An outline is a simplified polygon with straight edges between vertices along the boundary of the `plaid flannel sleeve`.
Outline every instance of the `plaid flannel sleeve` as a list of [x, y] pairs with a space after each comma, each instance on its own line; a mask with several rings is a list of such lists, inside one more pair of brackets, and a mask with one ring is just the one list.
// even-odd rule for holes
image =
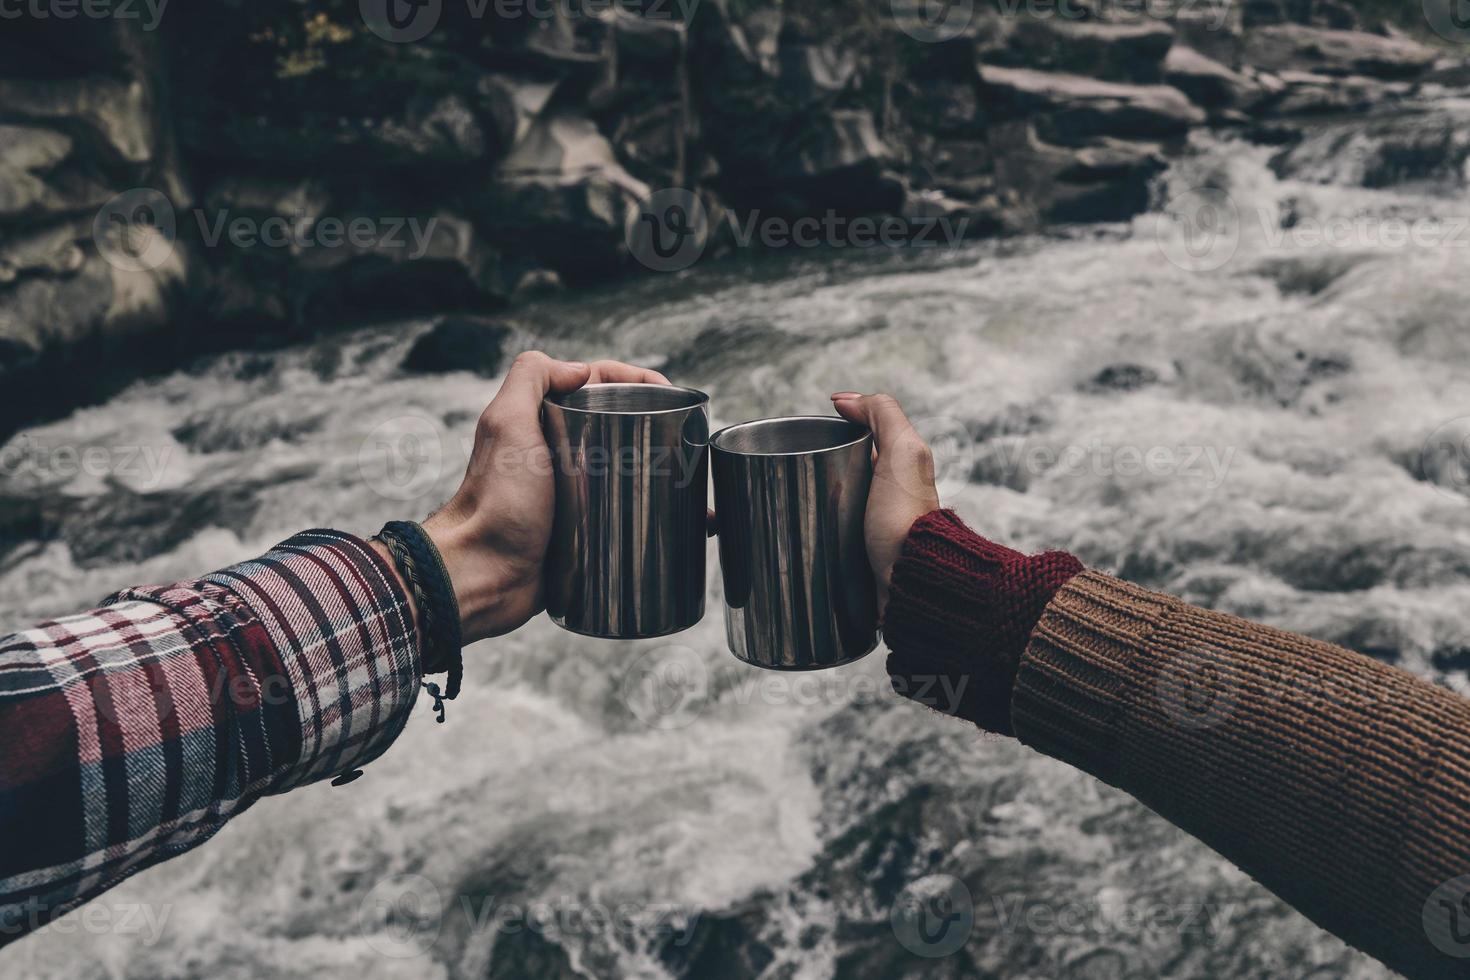
[[98, 609], [0, 638], [0, 947], [96, 896], [131, 874], [198, 845], [258, 799], [363, 765], [380, 756], [402, 730], [417, 695], [421, 669], [407, 600], [391, 570], [365, 542], [345, 534], [317, 529], [296, 535], [261, 557], [188, 583], [121, 591]]

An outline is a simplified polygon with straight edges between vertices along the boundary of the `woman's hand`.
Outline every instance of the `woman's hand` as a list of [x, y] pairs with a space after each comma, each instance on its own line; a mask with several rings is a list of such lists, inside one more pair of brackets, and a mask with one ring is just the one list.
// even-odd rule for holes
[[543, 565], [551, 534], [555, 497], [551, 452], [542, 433], [541, 404], [547, 393], [567, 393], [590, 383], [623, 382], [670, 384], [659, 372], [612, 361], [588, 363], [556, 361], [540, 351], [519, 354], [498, 393], [479, 419], [467, 474], [453, 498], [423, 525], [442, 554], [460, 605], [464, 643], [516, 630], [543, 609]]
[[878, 605], [880, 618], [886, 608], [893, 567], [901, 553], [911, 527], [916, 519], [941, 507], [936, 487], [932, 451], [912, 425], [895, 399], [888, 395], [862, 395], [845, 391], [832, 396], [835, 408], [843, 417], [866, 426], [873, 431], [875, 443], [875, 472], [864, 521], [866, 547], [878, 585]]

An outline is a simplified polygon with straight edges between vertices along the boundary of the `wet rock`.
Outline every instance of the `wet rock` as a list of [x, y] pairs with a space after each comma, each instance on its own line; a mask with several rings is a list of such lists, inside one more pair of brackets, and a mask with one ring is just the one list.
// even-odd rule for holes
[[1164, 76], [1169, 84], [1183, 92], [1196, 104], [1210, 110], [1252, 106], [1264, 97], [1265, 91], [1251, 79], [1188, 47], [1177, 45], [1169, 51], [1163, 67]]
[[1388, 83], [1361, 76], [1338, 77], [1309, 72], [1287, 71], [1278, 76], [1283, 87], [1281, 93], [1275, 96], [1270, 105], [1270, 112], [1278, 117], [1325, 115], [1364, 111], [1390, 102], [1409, 93], [1406, 83]]
[[537, 929], [501, 930], [496, 935], [489, 968], [485, 975], [486, 980], [519, 980], [526, 977], [535, 977], [539, 980], [577, 980], [584, 974], [574, 967], [566, 949], [544, 936]]
[[186, 490], [139, 493], [114, 484], [105, 494], [69, 503], [59, 520], [61, 536], [70, 549], [73, 562], [81, 569], [136, 564], [175, 548], [205, 527], [221, 527], [243, 532], [259, 508], [261, 487], [255, 484], [236, 484], [207, 490]]
[[1106, 367], [1091, 379], [1087, 386], [1088, 390], [1103, 392], [1132, 392], [1158, 383], [1160, 379], [1156, 370], [1145, 365], [1131, 364], [1118, 364]]
[[859, 70], [859, 58], [853, 50], [829, 43], [825, 44], [784, 44], [778, 50], [780, 84], [784, 92], [798, 103], [807, 105], [834, 100], [850, 86]]
[[993, 127], [991, 141], [996, 157], [995, 169], [998, 191], [1024, 203], [1035, 223], [1115, 221], [1126, 220], [1148, 208], [1150, 181], [1168, 165], [1158, 144], [1099, 138], [1084, 146], [1060, 146], [1047, 142], [1029, 122], [1012, 122]]
[[636, 217], [638, 204], [649, 197], [652, 190], [622, 167], [611, 144], [591, 120], [573, 115], [559, 115], [538, 120], [500, 165], [488, 197], [481, 209], [486, 223], [494, 226], [500, 238], [522, 241], [538, 264], [554, 269], [569, 282], [615, 271], [621, 261], [626, 226]]
[[1434, 49], [1405, 38], [1287, 24], [1256, 29], [1247, 34], [1242, 58], [1250, 65], [1274, 72], [1304, 71], [1337, 76], [1360, 75], [1381, 79], [1404, 79], [1416, 77], [1432, 66], [1439, 56]]
[[1470, 646], [1451, 646], [1437, 649], [1431, 653], [1430, 659], [1434, 666], [1441, 670], [1470, 671]]
[[401, 365], [408, 373], [431, 374], [466, 370], [486, 378], [498, 377], [502, 370], [508, 340], [515, 335], [514, 329], [502, 323], [482, 318], [457, 316], [443, 318], [413, 344]]
[[73, 79], [0, 79], [0, 104], [8, 115], [38, 121], [57, 122], [74, 131], [74, 135], [92, 152], [109, 163], [128, 165], [145, 165], [154, 159], [156, 136], [147, 87], [141, 79], [120, 80], [106, 77], [89, 77]]
[[761, 906], [758, 900], [744, 909], [718, 913], [706, 912], [700, 915], [689, 936], [667, 940], [659, 951], [660, 960], [673, 976], [717, 980], [734, 980], [761, 975], [774, 959], [774, 952], [760, 937], [772, 911]]
[[1177, 11], [1173, 22], [1176, 34], [1176, 45], [1187, 47], [1226, 66], [1236, 66], [1243, 39], [1241, 6], [1235, 3], [1210, 6], [1191, 6], [1186, 4]]
[[1271, 167], [1280, 176], [1321, 183], [1354, 185], [1375, 188], [1425, 183], [1451, 188], [1463, 187], [1470, 158], [1470, 134], [1447, 120], [1436, 122], [1411, 113], [1378, 119], [1368, 125], [1354, 124], [1318, 130], [1272, 158]]
[[68, 206], [68, 196], [52, 185], [46, 176], [72, 154], [73, 141], [62, 133], [36, 127], [0, 125], [0, 218], [36, 212], [58, 211]]
[[986, 66], [981, 67], [987, 104], [999, 119], [1033, 118], [1038, 132], [1049, 141], [1061, 145], [1075, 145], [1099, 136], [1139, 139], [1177, 138], [1206, 120], [1203, 112], [1176, 89], [1161, 85], [1131, 85], [1100, 81], [1082, 76]]
[[661, 65], [673, 63], [678, 59], [684, 43], [685, 26], [672, 9], [660, 13], [641, 16], [635, 11], [614, 6], [609, 14], [608, 26], [620, 63], [631, 60], [642, 60]]
[[1151, 19], [1135, 23], [1111, 23], [1100, 21], [1077, 21], [1060, 18], [1001, 17], [987, 22], [988, 31], [978, 44], [979, 57], [986, 65], [1033, 69], [1077, 75], [1115, 82], [1158, 83], [1162, 77], [1162, 63], [1175, 38], [1171, 26]]
[[265, 401], [203, 410], [191, 414], [171, 432], [174, 439], [194, 452], [202, 454], [256, 450], [275, 442], [296, 443], [320, 429], [325, 412], [304, 412], [298, 407], [274, 401]]

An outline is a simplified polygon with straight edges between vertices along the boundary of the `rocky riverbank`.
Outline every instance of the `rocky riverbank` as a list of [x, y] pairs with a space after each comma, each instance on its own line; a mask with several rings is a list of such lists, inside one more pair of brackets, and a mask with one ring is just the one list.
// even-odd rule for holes
[[[450, 309], [492, 312], [529, 294], [648, 272], [639, 237], [678, 232], [659, 192], [682, 188], [680, 212], [701, 208], [698, 254], [708, 258], [737, 247], [744, 217], [887, 216], [914, 230], [942, 221], [967, 236], [1027, 232], [1058, 223], [1124, 220], [1151, 206], [1152, 181], [1199, 127], [1231, 127], [1290, 156], [1303, 119], [1350, 112], [1470, 79], [1459, 54], [1359, 20], [1349, 5], [1331, 0], [1172, 5], [1163, 17], [1074, 4], [1024, 14], [952, 4], [947, 21], [882, 3], [770, 5], [709, 0], [643, 4], [641, 14], [607, 4], [424, 4], [407, 22], [375, 15], [373, 2], [218, 4], [101, 19], [38, 17], [6, 22], [0, 41], [0, 381], [0, 431], [105, 394], [110, 384], [219, 348], [274, 343], [354, 321]], [[1364, 182], [1416, 171], [1464, 173], [1467, 140], [1406, 130], [1403, 143], [1365, 166]]]

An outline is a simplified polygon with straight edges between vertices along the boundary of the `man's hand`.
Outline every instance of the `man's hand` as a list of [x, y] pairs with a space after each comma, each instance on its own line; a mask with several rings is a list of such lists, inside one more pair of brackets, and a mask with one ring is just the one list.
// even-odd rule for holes
[[567, 393], [590, 383], [621, 382], [670, 384], [659, 372], [609, 360], [591, 364], [557, 361], [538, 351], [518, 355], [499, 392], [481, 415], [466, 476], [453, 498], [423, 525], [444, 557], [460, 607], [464, 642], [505, 634], [524, 624], [543, 609], [543, 565], [551, 534], [555, 493], [551, 453], [541, 430], [541, 404], [547, 393]]
[[878, 585], [878, 605], [880, 617], [886, 608], [893, 567], [900, 555], [912, 525], [918, 518], [939, 508], [932, 451], [912, 425], [895, 399], [888, 395], [863, 396], [856, 393], [845, 392], [832, 395], [835, 408], [843, 417], [866, 426], [873, 431], [876, 450], [874, 477], [864, 519], [865, 540], [868, 554]]

